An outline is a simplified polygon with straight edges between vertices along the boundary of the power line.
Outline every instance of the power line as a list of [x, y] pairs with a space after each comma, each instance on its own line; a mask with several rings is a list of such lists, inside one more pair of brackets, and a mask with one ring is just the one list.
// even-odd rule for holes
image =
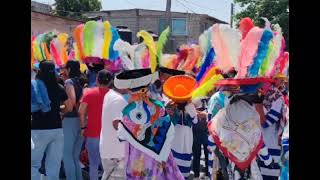
[[217, 11], [208, 7], [202, 6], [201, 6], [191, 1], [183, 0], [184, 1], [187, 3], [193, 4], [193, 5], [203, 9], [214, 11]]
[[139, 7], [137, 5], [133, 3], [128, 0], [125, 0], [126, 2], [132, 6], [137, 7]]
[[177, 1], [178, 3], [185, 7], [185, 9], [191, 11], [191, 12], [196, 14], [197, 13], [192, 10], [188, 8], [188, 7], [178, 0]]

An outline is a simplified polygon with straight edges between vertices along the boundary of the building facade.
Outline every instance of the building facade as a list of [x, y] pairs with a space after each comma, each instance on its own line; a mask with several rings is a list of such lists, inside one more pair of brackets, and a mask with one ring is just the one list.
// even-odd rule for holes
[[72, 32], [75, 27], [80, 24], [84, 23], [84, 22], [77, 20], [67, 18], [54, 15], [46, 13], [44, 13], [36, 11], [31, 11], [31, 30], [32, 34], [36, 35], [42, 33], [55, 30], [62, 33], [67, 33], [72, 36]]
[[[104, 21], [107, 20], [114, 26], [127, 26], [132, 32], [132, 42], [137, 42], [139, 41], [136, 35], [139, 30], [147, 30], [159, 35], [165, 27], [166, 22], [165, 15], [164, 11], [151, 10], [139, 9], [129, 9], [127, 10], [114, 10], [94, 12], [86, 13], [85, 16], [92, 18], [98, 17]], [[170, 13], [172, 17], [171, 34], [172, 42], [174, 43], [174, 47], [177, 47], [182, 44], [192, 42], [197, 42], [199, 36], [204, 30], [208, 28], [212, 25], [216, 23], [220, 23], [227, 24], [227, 23], [210, 16], [202, 14], [187, 13], [175, 12]]]
[[34, 11], [45, 13], [51, 13], [52, 11], [52, 7], [50, 5], [37, 2], [33, 1], [31, 1], [31, 10]]

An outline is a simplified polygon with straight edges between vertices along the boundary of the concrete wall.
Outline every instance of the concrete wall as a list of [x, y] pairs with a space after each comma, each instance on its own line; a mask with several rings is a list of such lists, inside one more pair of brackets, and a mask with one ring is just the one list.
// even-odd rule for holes
[[[129, 10], [118, 10], [108, 11], [94, 12], [86, 14], [88, 16], [101, 16], [104, 21], [107, 20], [114, 26], [126, 26], [133, 32], [132, 39], [132, 43], [138, 42], [138, 38], [136, 38], [136, 35], [139, 30], [143, 30], [152, 31], [156, 34], [160, 35], [159, 28], [159, 20], [165, 17], [165, 11], [159, 11], [139, 9], [131, 9]], [[172, 12], [172, 18], [187, 18], [187, 36], [172, 36], [174, 43], [175, 48], [185, 43], [192, 42], [197, 42], [199, 36], [202, 32], [213, 24], [218, 22], [206, 15], [176, 12]]]
[[44, 32], [49, 31], [56, 30], [59, 32], [67, 33], [70, 35], [72, 35], [72, 30], [78, 25], [82, 23], [81, 21], [73, 20], [59, 17], [42, 13], [36, 12], [31, 11], [31, 32], [35, 34], [43, 33]]

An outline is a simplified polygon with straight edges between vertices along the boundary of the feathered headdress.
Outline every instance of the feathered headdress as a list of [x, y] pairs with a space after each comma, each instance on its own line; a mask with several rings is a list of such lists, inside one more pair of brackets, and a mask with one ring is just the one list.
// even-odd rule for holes
[[36, 60], [39, 62], [45, 60], [52, 60], [52, 58], [50, 50], [50, 44], [52, 40], [53, 39], [57, 36], [56, 33], [52, 32], [48, 32], [46, 33], [40, 34], [33, 38], [32, 43], [32, 48], [34, 60]]
[[216, 55], [216, 60], [215, 64], [224, 72], [228, 72], [230, 70], [234, 67], [237, 67], [237, 61], [240, 50], [240, 43], [241, 35], [239, 31], [222, 24], [214, 24], [212, 30], [212, 45], [215, 51]]
[[128, 43], [120, 39], [115, 42], [113, 47], [115, 51], [119, 53], [120, 60], [121, 59], [125, 69], [127, 70], [142, 69], [151, 68], [153, 74], [155, 71], [155, 69], [157, 65], [157, 60], [155, 43], [152, 36], [147, 32], [143, 30], [137, 33], [137, 37], [141, 37], [145, 40], [141, 43], [136, 45], [131, 45]]
[[162, 54], [162, 52], [164, 47], [166, 43], [170, 32], [170, 28], [168, 26], [160, 35], [156, 45], [157, 51], [157, 56], [159, 61], [162, 57], [163, 52]]
[[230, 80], [227, 79], [220, 82], [218, 86], [238, 83], [244, 86], [247, 82], [251, 85], [259, 84], [259, 82], [266, 82], [266, 78], [270, 78], [276, 74], [276, 66], [278, 66], [280, 72], [280, 63], [283, 71], [288, 64], [283, 52], [284, 44], [284, 40], [281, 33], [281, 29], [277, 24], [275, 27], [275, 32], [272, 31], [270, 22], [265, 18], [263, 18], [266, 23], [264, 28], [252, 27], [242, 40], [237, 30], [232, 29], [229, 27], [217, 24], [213, 25], [212, 36], [212, 45], [217, 56], [215, 62], [216, 67], [225, 72], [233, 68], [237, 71], [236, 79]]
[[158, 73], [156, 72], [157, 62], [157, 54], [156, 45], [151, 34], [143, 30], [142, 30], [137, 33], [137, 37], [141, 37], [144, 41], [142, 43], [135, 45], [130, 45], [129, 43], [125, 42], [120, 39], [115, 42], [113, 48], [119, 53], [119, 57], [124, 65], [126, 71], [123, 72], [116, 76], [114, 83], [117, 88], [122, 89], [132, 89], [139, 88], [147, 86], [151, 83], [158, 79]]
[[74, 45], [75, 53], [75, 57], [82, 61], [82, 62], [90, 64], [90, 63], [97, 64], [110, 64], [105, 61], [113, 61], [115, 64], [119, 56], [117, 51], [115, 51], [113, 47], [115, 43], [120, 37], [116, 29], [110, 25], [108, 21], [103, 22], [99, 21], [89, 21], [84, 24], [79, 25], [74, 29], [73, 33], [73, 37], [75, 41]]
[[139, 37], [143, 38], [144, 45], [145, 44], [148, 48], [148, 52], [150, 60], [151, 70], [152, 73], [154, 73], [156, 69], [157, 65], [156, 54], [156, 46], [152, 36], [151, 35], [151, 34], [143, 30], [142, 30], [137, 33], [137, 37]]
[[242, 39], [244, 39], [248, 33], [254, 26], [254, 24], [251, 18], [247, 17], [242, 19], [241, 19], [239, 23], [239, 30], [241, 31], [242, 35]]
[[199, 86], [199, 83], [204, 76], [206, 76], [207, 73], [210, 68], [211, 68], [214, 61], [215, 56], [215, 52], [213, 48], [212, 47], [211, 39], [212, 33], [212, 27], [210, 27], [210, 28], [202, 33], [199, 37], [199, 43], [202, 54], [202, 56], [200, 60], [198, 61], [197, 66], [201, 68], [200, 69], [196, 77], [197, 83]]
[[[72, 59], [70, 55], [69, 57], [68, 48], [68, 38], [69, 38], [68, 34], [64, 33], [62, 33], [57, 35], [57, 38], [54, 38], [50, 43], [50, 52], [51, 50], [52, 57], [55, 63], [58, 67], [61, 67], [67, 63], [67, 61]], [[69, 59], [70, 57], [71, 59]]]

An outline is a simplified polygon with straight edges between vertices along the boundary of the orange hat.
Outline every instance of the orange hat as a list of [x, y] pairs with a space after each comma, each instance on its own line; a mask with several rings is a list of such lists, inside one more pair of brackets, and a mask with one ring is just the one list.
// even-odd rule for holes
[[277, 73], [274, 78], [276, 80], [281, 80], [285, 82], [289, 81], [288, 80], [288, 77], [282, 73]]
[[178, 76], [173, 76], [167, 79], [164, 84], [163, 87], [164, 94], [174, 101], [175, 102], [179, 103], [186, 102], [190, 100], [192, 96], [192, 93], [196, 85], [196, 80], [193, 78], [189, 76], [185, 75], [176, 75]]

